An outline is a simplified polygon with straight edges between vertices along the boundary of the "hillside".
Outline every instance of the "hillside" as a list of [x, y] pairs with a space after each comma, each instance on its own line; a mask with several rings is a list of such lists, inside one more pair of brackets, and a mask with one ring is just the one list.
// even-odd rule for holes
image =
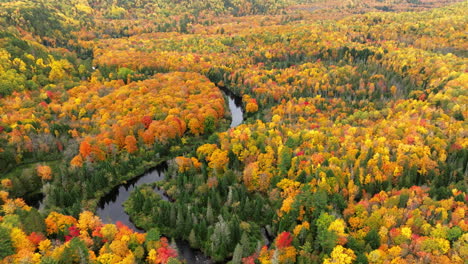
[[[199, 263], [181, 252], [200, 250], [209, 263], [465, 263], [468, 256], [468, 127], [467, 20], [468, 2], [424, 0], [405, 1], [221, 0], [186, 1], [146, 0], [104, 0], [2, 1], [0, 10], [0, 263]], [[128, 226], [97, 214], [120, 186], [135, 186], [122, 205], [134, 224]], [[138, 176], [151, 174], [160, 164], [169, 164], [159, 179], [140, 185]], [[229, 125], [231, 119], [242, 120], [241, 125]], [[243, 113], [234, 112], [236, 102]]]

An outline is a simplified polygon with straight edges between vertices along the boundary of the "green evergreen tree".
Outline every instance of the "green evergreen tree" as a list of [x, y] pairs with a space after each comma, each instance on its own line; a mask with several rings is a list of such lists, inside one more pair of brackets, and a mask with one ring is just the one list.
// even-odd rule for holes
[[317, 237], [316, 241], [317, 245], [316, 246], [320, 247], [325, 254], [330, 254], [332, 250], [335, 246], [338, 238], [335, 232], [329, 231], [328, 232], [328, 228], [330, 225], [335, 219], [335, 217], [327, 213], [323, 212], [322, 212], [317, 220], [316, 224], [317, 228]]
[[214, 215], [213, 210], [211, 206], [211, 203], [208, 203], [206, 215], [207, 222], [211, 224], [214, 223]]
[[376, 249], [380, 247], [380, 238], [378, 232], [375, 228], [374, 228], [370, 230], [365, 237], [365, 240], [368, 245], [373, 249]]
[[194, 248], [198, 248], [199, 246], [199, 244], [196, 236], [195, 231], [193, 228], [190, 232], [188, 239], [190, 246]]
[[59, 264], [71, 264], [71, 263], [75, 264], [89, 263], [89, 252], [86, 246], [83, 241], [78, 238], [74, 237], [65, 248], [59, 259]]
[[46, 229], [46, 226], [43, 218], [37, 209], [33, 208], [30, 208], [32, 209], [28, 211], [24, 210], [20, 210], [18, 213], [19, 216], [23, 227], [25, 232], [29, 235], [32, 231], [33, 232], [45, 233]]
[[15, 253], [14, 250], [11, 239], [9, 230], [1, 226], [0, 227], [0, 259], [2, 259], [6, 257]]
[[170, 258], [167, 262], [167, 264], [182, 264], [182, 262], [176, 258]]
[[243, 255], [243, 248], [241, 244], [239, 243], [238, 243], [235, 248], [233, 255], [232, 264], [241, 264]]

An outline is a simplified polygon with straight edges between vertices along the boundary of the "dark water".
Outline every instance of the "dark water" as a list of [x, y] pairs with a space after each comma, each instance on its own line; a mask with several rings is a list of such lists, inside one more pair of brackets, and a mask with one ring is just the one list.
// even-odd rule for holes
[[[132, 223], [129, 216], [124, 212], [123, 204], [128, 198], [130, 194], [136, 187], [146, 183], [151, 183], [163, 180], [165, 179], [165, 173], [168, 167], [167, 162], [164, 162], [159, 165], [148, 172], [125, 183], [117, 186], [111, 190], [108, 194], [101, 199], [95, 214], [101, 218], [103, 223], [115, 223], [119, 221], [131, 228], [133, 230], [139, 232], [144, 232]], [[191, 248], [187, 241], [179, 240], [174, 240], [179, 251], [180, 257], [185, 260], [187, 264], [210, 264], [214, 262], [204, 255], [201, 251]], [[222, 92], [227, 96], [229, 109], [231, 113], [232, 119], [230, 127], [233, 128], [241, 124], [243, 121], [242, 98], [236, 96], [225, 87], [219, 87]], [[44, 209], [44, 194], [39, 194], [29, 198], [27, 202], [32, 206], [39, 209]], [[155, 188], [155, 192], [159, 193], [162, 199], [168, 201], [169, 199], [162, 190]]]
[[[151, 183], [163, 180], [165, 179], [165, 173], [167, 169], [167, 163], [165, 162], [152, 170], [139, 177], [133, 179], [125, 184], [117, 186], [109, 193], [100, 200], [96, 214], [101, 218], [104, 223], [114, 223], [119, 221], [136, 231], [140, 232], [144, 231], [135, 226], [131, 221], [129, 217], [124, 211], [123, 204], [128, 198], [130, 194], [136, 187], [146, 183]], [[175, 243], [179, 251], [180, 257], [185, 260], [187, 264], [210, 264], [214, 262], [204, 255], [201, 251], [191, 248], [187, 241], [179, 240], [175, 240]], [[233, 128], [241, 124], [243, 120], [242, 101], [240, 97], [237, 97], [224, 87], [220, 87], [221, 91], [227, 96], [229, 109], [232, 115], [232, 119], [230, 127]], [[155, 188], [155, 191], [160, 194], [161, 198], [165, 200], [170, 200], [160, 189]]]
[[243, 118], [242, 101], [241, 97], [235, 96], [231, 91], [224, 87], [219, 87], [222, 92], [227, 96], [229, 109], [231, 113], [232, 119], [230, 127], [232, 128], [236, 127], [242, 123], [244, 119]]
[[[141, 176], [133, 179], [112, 189], [109, 193], [100, 200], [96, 213], [101, 218], [104, 223], [114, 223], [119, 221], [126, 225], [134, 230], [143, 231], [138, 228], [131, 222], [129, 216], [124, 211], [123, 203], [127, 200], [131, 193], [136, 187], [146, 183], [151, 183], [163, 180], [165, 179], [165, 172], [167, 169], [167, 163], [163, 162], [155, 168]], [[168, 197], [164, 195], [162, 191], [158, 189], [154, 190], [159, 193], [164, 200], [168, 200]]]
[[[127, 182], [127, 183], [119, 185], [114, 188], [105, 196], [100, 201], [96, 213], [102, 220], [103, 223], [114, 223], [119, 221], [131, 228], [133, 230], [139, 232], [144, 232], [132, 223], [129, 216], [124, 212], [123, 204], [128, 198], [130, 194], [136, 187], [146, 183], [151, 183], [163, 180], [165, 179], [165, 174], [168, 166], [166, 161], [159, 165], [148, 172]], [[174, 240], [179, 251], [180, 257], [185, 260], [187, 264], [210, 264], [214, 262], [204, 255], [201, 251], [191, 248], [187, 241], [179, 240]], [[242, 98], [236, 96], [225, 87], [219, 87], [222, 92], [227, 96], [229, 109], [231, 113], [232, 119], [230, 127], [233, 128], [241, 124], [243, 121]], [[26, 199], [28, 204], [40, 210], [44, 209], [44, 196], [42, 193]], [[162, 190], [155, 188], [155, 192], [159, 193], [162, 199], [168, 201], [169, 199]]]
[[43, 201], [44, 199], [44, 195], [43, 193], [39, 193], [31, 196], [27, 196], [23, 197], [24, 200], [26, 204], [30, 206], [39, 210], [43, 209], [44, 205]]
[[[131, 228], [133, 231], [142, 232], [144, 231], [135, 226], [131, 221], [129, 217], [124, 210], [123, 203], [127, 200], [131, 193], [136, 187], [146, 183], [151, 183], [163, 180], [165, 179], [165, 173], [168, 167], [167, 162], [163, 162], [152, 170], [139, 177], [133, 179], [125, 184], [120, 185], [114, 188], [113, 190], [100, 200], [96, 214], [102, 219], [103, 223], [114, 223], [119, 221]], [[195, 249], [191, 248], [188, 242], [181, 240], [175, 240], [175, 243], [179, 251], [180, 257], [190, 264], [203, 263], [208, 264], [213, 262], [200, 251]], [[162, 190], [155, 188], [155, 192], [159, 193], [162, 199], [168, 201], [169, 199]]]

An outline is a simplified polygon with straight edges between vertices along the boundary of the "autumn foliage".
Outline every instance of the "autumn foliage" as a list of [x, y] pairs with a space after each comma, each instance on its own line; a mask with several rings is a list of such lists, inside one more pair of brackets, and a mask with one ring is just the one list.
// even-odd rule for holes
[[[184, 239], [216, 261], [237, 263], [464, 263], [468, 257], [467, 187], [468, 142], [467, 121], [468, 89], [466, 29], [467, 2], [441, 0], [283, 1], [226, 0], [174, 1], [151, 0], [39, 1], [24, 0], [0, 2], [0, 205], [0, 263], [177, 263], [178, 253], [158, 231], [177, 239]], [[155, 185], [136, 188], [124, 206], [134, 222], [151, 232], [138, 234], [120, 223], [106, 224], [92, 212], [101, 198], [114, 187], [143, 173], [163, 160], [171, 160], [167, 177]], [[220, 88], [228, 90], [242, 107], [243, 124], [227, 129], [228, 105]], [[40, 200], [36, 210], [28, 204]]]

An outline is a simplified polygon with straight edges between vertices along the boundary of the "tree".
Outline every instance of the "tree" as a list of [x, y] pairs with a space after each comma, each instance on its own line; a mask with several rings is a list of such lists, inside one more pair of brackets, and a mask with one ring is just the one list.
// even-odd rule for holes
[[93, 230], [98, 227], [102, 225], [100, 220], [98, 216], [95, 216], [92, 212], [88, 211], [83, 211], [85, 212], [80, 213], [77, 225], [80, 230], [84, 231], [88, 231]]
[[329, 226], [332, 224], [335, 219], [335, 217], [325, 212], [322, 212], [317, 220], [316, 227], [317, 225], [317, 242], [318, 244], [322, 249], [325, 253], [330, 253], [335, 246], [338, 238], [338, 235], [334, 232], [329, 230]]
[[12, 243], [14, 247], [17, 251], [22, 250], [24, 250], [33, 251], [35, 247], [31, 241], [30, 241], [26, 235], [23, 230], [20, 229], [15, 227], [11, 229], [11, 233], [10, 234]]
[[279, 167], [281, 171], [281, 174], [287, 174], [288, 171], [291, 166], [292, 155], [292, 151], [289, 147], [285, 146], [282, 146], [280, 149], [279, 157], [278, 159]]
[[333, 250], [330, 258], [326, 258], [323, 263], [326, 264], [351, 264], [356, 259], [356, 255], [354, 254], [353, 250], [345, 248], [340, 245], [337, 245]]
[[380, 237], [377, 230], [375, 229], [371, 229], [367, 234], [365, 237], [365, 241], [370, 245], [372, 249], [377, 249], [380, 245]]
[[254, 113], [258, 111], [258, 105], [256, 100], [254, 99], [252, 99], [247, 103], [246, 108], [247, 113]]
[[144, 115], [146, 116], [143, 116], [141, 121], [143, 125], [144, 125], [146, 129], [148, 129], [153, 120], [152, 119], [150, 116]]
[[168, 243], [167, 238], [162, 237], [159, 242], [160, 242], [160, 247], [156, 249], [152, 249], [150, 250], [147, 258], [149, 261], [149, 263], [153, 263], [157, 264], [161, 263], [164, 264], [169, 263], [170, 259], [175, 258], [177, 257], [177, 253], [175, 249], [171, 248]]
[[116, 225], [112, 224], [105, 224], [101, 229], [101, 233], [103, 236], [103, 238], [109, 241], [115, 240], [114, 239], [115, 237], [118, 232]]
[[241, 264], [243, 253], [243, 249], [242, 245], [238, 243], [235, 248], [233, 255], [232, 262], [232, 264]]
[[276, 247], [279, 249], [286, 248], [284, 247], [289, 247], [291, 244], [293, 239], [290, 233], [288, 232], [281, 232], [283, 233], [279, 234], [276, 240]]
[[52, 61], [49, 66], [51, 67], [51, 69], [49, 75], [49, 80], [53, 82], [57, 82], [62, 80], [68, 77], [68, 75], [67, 71], [72, 70], [73, 66], [70, 62], [64, 59], [60, 60], [53, 60], [52, 58]]
[[191, 118], [189, 121], [188, 126], [190, 130], [191, 133], [197, 136], [203, 132], [203, 127], [201, 127], [201, 125], [198, 119], [196, 118]]
[[138, 149], [137, 145], [137, 141], [135, 137], [133, 135], [129, 135], [125, 137], [125, 147], [128, 153], [133, 153], [137, 151]]
[[248, 190], [252, 191], [257, 189], [259, 184], [258, 181], [259, 181], [258, 172], [258, 163], [256, 162], [250, 162], [245, 168], [243, 172], [243, 181]]
[[128, 82], [128, 81], [130, 77], [133, 73], [133, 71], [131, 69], [124, 67], [120, 68], [119, 69], [117, 75], [118, 78], [120, 79]]
[[46, 232], [46, 227], [43, 216], [41, 215], [37, 209], [32, 208], [29, 210], [17, 210], [17, 212], [20, 218], [23, 228], [26, 233], [30, 234], [31, 232], [44, 233]]
[[45, 165], [40, 165], [36, 168], [38, 176], [40, 176], [42, 180], [51, 180], [52, 178], [52, 171], [50, 167]]
[[83, 159], [81, 155], [77, 155], [70, 161], [70, 165], [73, 167], [82, 167], [83, 163]]
[[59, 263], [71, 263], [76, 264], [85, 263], [89, 263], [89, 251], [84, 242], [78, 238], [76, 237], [75, 237], [66, 244], [65, 243], [65, 248], [60, 256], [59, 261]]
[[76, 219], [71, 216], [61, 214], [53, 211], [49, 214], [45, 220], [48, 235], [49, 234], [56, 234], [60, 232], [64, 232], [67, 228], [75, 224], [76, 224]]
[[81, 142], [79, 149], [80, 155], [85, 159], [91, 154], [91, 150], [92, 150], [90, 143], [86, 140], [85, 140]]
[[215, 130], [216, 126], [215, 119], [214, 117], [210, 115], [211, 116], [206, 117], [204, 121], [204, 133], [207, 134], [212, 134]]
[[228, 151], [226, 150], [224, 151], [220, 149], [216, 149], [211, 155], [209, 159], [209, 167], [214, 169], [218, 171], [223, 171], [227, 165], [229, 161], [228, 155]]
[[0, 258], [2, 259], [6, 257], [15, 253], [13, 246], [13, 243], [11, 239], [9, 230], [7, 228], [0, 226]]

